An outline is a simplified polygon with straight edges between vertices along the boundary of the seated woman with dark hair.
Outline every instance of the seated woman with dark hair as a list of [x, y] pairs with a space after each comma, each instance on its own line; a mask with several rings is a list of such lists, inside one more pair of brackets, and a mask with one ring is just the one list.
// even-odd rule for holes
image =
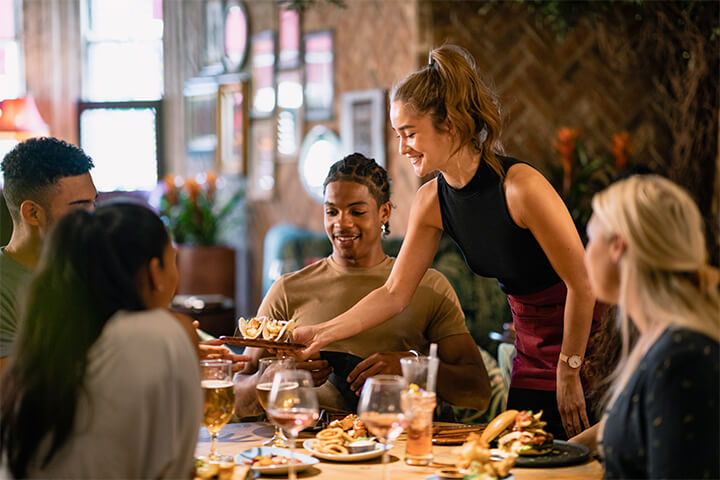
[[1, 476], [72, 478], [188, 478], [201, 419], [202, 405], [197, 348], [190, 336], [192, 329], [166, 310], [175, 290], [178, 277], [174, 248], [161, 220], [151, 211], [137, 204], [119, 203], [97, 208], [96, 212], [74, 211], [59, 222], [44, 250], [41, 265], [32, 283], [15, 351], [2, 382], [0, 433]]

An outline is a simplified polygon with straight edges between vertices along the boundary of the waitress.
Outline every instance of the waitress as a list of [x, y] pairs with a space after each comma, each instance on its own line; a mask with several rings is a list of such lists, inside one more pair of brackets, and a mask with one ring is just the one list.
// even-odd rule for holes
[[414, 199], [407, 234], [394, 267], [385, 285], [372, 292], [345, 313], [326, 323], [295, 329], [294, 340], [309, 345], [302, 355], [307, 355], [334, 341], [354, 335], [386, 320], [405, 308], [433, 259], [443, 231], [447, 232], [461, 248], [471, 269], [478, 274], [499, 279], [501, 290], [507, 293], [516, 332], [517, 355], [514, 362], [508, 402], [508, 408], [543, 410], [548, 430], [560, 438], [577, 434], [589, 425], [580, 374], [590, 330], [595, 300], [591, 292], [583, 262], [583, 246], [566, 206], [542, 174], [524, 162], [499, 155], [501, 123], [496, 100], [480, 79], [471, 56], [459, 47], [446, 45], [431, 51], [429, 64], [405, 78], [391, 92], [391, 122], [399, 140], [400, 153], [408, 158], [416, 174], [421, 177], [439, 170], [439, 175], [422, 186]]

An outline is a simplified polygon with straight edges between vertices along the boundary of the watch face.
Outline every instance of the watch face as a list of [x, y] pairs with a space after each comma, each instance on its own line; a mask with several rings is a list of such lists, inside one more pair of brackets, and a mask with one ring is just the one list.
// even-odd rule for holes
[[572, 368], [578, 368], [580, 367], [582, 363], [582, 359], [578, 356], [577, 355], [569, 356], [568, 363]]

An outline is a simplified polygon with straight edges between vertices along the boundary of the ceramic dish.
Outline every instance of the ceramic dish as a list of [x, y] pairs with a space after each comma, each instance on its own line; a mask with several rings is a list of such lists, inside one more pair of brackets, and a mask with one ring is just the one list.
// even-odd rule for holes
[[[241, 465], [247, 465], [247, 462], [258, 456], [275, 455], [291, 458], [291, 450], [273, 447], [260, 447], [246, 450], [238, 454], [235, 458], [235, 463]], [[250, 469], [263, 475], [283, 475], [288, 473], [289, 465], [261, 466], [250, 465]], [[300, 472], [306, 470], [319, 462], [319, 460], [310, 456], [295, 452], [292, 457], [296, 459], [300, 462], [295, 464], [295, 471]]]
[[[542, 455], [532, 456], [518, 456], [515, 463], [515, 467], [541, 467], [539, 468], [565, 466], [587, 462], [590, 458], [589, 448], [581, 444], [555, 439], [553, 449], [550, 453]], [[491, 449], [491, 458], [499, 458], [505, 455], [503, 451], [498, 449]]]
[[[317, 446], [318, 440], [316, 439], [309, 439], [304, 441], [303, 446], [308, 451], [314, 456], [324, 460], [340, 462], [354, 462], [372, 459], [382, 456], [383, 450], [383, 444], [378, 443], [374, 450], [360, 453], [348, 454], [332, 454], [317, 452], [313, 447]], [[388, 450], [392, 448], [391, 444], [387, 446]]]
[[553, 449], [549, 454], [534, 456], [519, 456], [515, 464], [516, 467], [550, 467], [570, 465], [587, 462], [590, 458], [590, 453], [588, 448], [581, 444], [555, 439]]

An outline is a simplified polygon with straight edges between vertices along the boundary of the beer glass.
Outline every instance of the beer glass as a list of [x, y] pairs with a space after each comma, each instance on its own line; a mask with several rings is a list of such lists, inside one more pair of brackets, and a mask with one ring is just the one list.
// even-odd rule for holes
[[[267, 404], [272, 385], [273, 377], [276, 372], [280, 370], [289, 370], [294, 368], [294, 359], [291, 357], [280, 358], [272, 357], [259, 358], [258, 365], [258, 381], [256, 385], [256, 392], [260, 403], [263, 409], [267, 412]], [[264, 446], [270, 446], [283, 448], [288, 447], [288, 440], [280, 428], [275, 424], [275, 432], [273, 437], [263, 443]]]
[[219, 432], [228, 422], [233, 415], [235, 399], [232, 378], [232, 361], [224, 359], [201, 360], [201, 384], [204, 394], [203, 424], [211, 434], [211, 443], [209, 459], [218, 458], [215, 448]]
[[274, 375], [267, 407], [268, 417], [288, 435], [291, 453], [289, 463], [289, 480], [296, 480], [294, 465], [295, 463], [294, 454], [297, 434], [304, 429], [314, 424], [318, 418], [319, 405], [311, 374], [305, 370], [281, 370]]
[[358, 406], [358, 415], [368, 429], [383, 445], [382, 463], [383, 467], [383, 477], [387, 480], [389, 479], [389, 472], [387, 468], [388, 454], [388, 444], [396, 439], [402, 432], [405, 425], [405, 416], [402, 407], [402, 394], [406, 387], [403, 377], [395, 375], [378, 375], [368, 379], [363, 387]]

